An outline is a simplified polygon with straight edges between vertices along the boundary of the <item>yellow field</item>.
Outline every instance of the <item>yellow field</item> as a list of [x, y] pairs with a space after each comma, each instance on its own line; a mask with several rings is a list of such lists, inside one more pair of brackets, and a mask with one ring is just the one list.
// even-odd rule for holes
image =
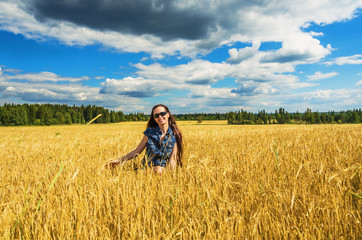
[[185, 141], [184, 167], [174, 172], [168, 171], [161, 177], [144, 170], [133, 171], [133, 162], [129, 162], [113, 171], [103, 168], [107, 160], [123, 155], [137, 146], [145, 129], [145, 122], [101, 125], [34, 127], [0, 127], [0, 238], [9, 239], [251, 239], [362, 239], [361, 211], [362, 125], [276, 125], [254, 126], [230, 126], [223, 122], [203, 122], [200, 126], [194, 122], [179, 122]]

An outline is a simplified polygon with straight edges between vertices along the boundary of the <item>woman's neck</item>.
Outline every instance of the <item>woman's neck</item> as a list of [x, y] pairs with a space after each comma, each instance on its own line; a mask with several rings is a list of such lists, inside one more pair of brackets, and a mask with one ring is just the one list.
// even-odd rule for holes
[[163, 134], [165, 134], [168, 130], [169, 126], [167, 122], [166, 124], [162, 125], [159, 125], [159, 127]]

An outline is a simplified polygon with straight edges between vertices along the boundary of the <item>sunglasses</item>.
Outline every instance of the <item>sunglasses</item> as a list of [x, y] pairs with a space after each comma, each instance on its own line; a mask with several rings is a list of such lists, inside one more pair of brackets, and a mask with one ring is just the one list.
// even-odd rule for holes
[[160, 117], [158, 116], [164, 116], [168, 113], [166, 112], [159, 112], [161, 113], [154, 114], [154, 118], [156, 119]]

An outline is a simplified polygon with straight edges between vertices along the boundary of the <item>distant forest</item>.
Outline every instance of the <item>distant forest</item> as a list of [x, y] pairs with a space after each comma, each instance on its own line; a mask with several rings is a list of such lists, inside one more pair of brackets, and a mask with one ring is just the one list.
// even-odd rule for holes
[[[126, 114], [120, 111], [110, 111], [103, 107], [92, 105], [72, 106], [56, 104], [5, 104], [0, 107], [0, 126], [16, 126], [37, 125], [42, 126], [46, 125], [69, 124], [83, 124], [88, 122], [100, 114], [103, 114], [93, 122], [95, 123], [114, 123], [126, 121], [147, 121], [150, 116], [143, 113], [132, 113]], [[304, 113], [289, 113], [282, 108], [272, 113], [268, 113], [264, 110], [254, 113], [248, 112], [243, 110], [226, 113], [200, 113], [174, 114], [174, 117], [178, 120], [198, 121], [200, 123], [204, 120], [227, 120], [228, 124], [310, 124], [333, 123], [358, 123], [362, 122], [362, 113], [361, 109], [356, 109], [345, 111], [336, 112], [332, 111], [320, 113], [311, 111], [311, 109], [307, 109]]]
[[313, 124], [352, 123], [360, 123], [362, 119], [362, 113], [361, 109], [356, 109], [344, 111], [336, 112], [332, 111], [319, 113], [320, 112], [312, 112], [312, 110], [308, 108], [304, 113], [299, 113], [298, 111], [295, 113], [288, 113], [283, 107], [273, 113], [266, 113], [265, 110], [254, 113], [247, 112], [242, 110], [234, 112], [227, 113], [227, 119], [229, 124]]

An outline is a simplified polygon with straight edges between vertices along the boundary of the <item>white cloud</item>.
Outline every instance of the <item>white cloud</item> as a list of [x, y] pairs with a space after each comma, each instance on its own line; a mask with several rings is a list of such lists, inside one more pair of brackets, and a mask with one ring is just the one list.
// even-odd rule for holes
[[136, 78], [128, 77], [123, 79], [106, 79], [100, 91], [101, 94], [116, 94], [130, 97], [139, 98], [151, 97], [155, 96], [161, 92], [166, 91], [170, 91], [181, 88], [175, 84], [169, 83], [165, 81], [156, 80], [152, 79], [145, 79], [141, 77]]
[[[95, 88], [84, 86], [77, 84], [65, 84], [43, 83], [30, 83], [8, 82], [0, 82], [0, 93], [2, 96], [2, 98], [13, 97], [22, 100], [26, 102], [62, 102], [83, 101], [85, 97], [90, 101], [102, 100], [97, 97], [97, 94], [100, 88]], [[80, 94], [84, 95], [82, 98]]]
[[[280, 81], [270, 81], [258, 82], [253, 80], [240, 82], [238, 86], [240, 87], [240, 92], [233, 92], [233, 88], [229, 87], [223, 87], [219, 88], [213, 87], [209, 84], [203, 85], [186, 83], [183, 79], [174, 77], [175, 82], [162, 80], [168, 74], [175, 75], [172, 71], [177, 69], [180, 74], [178, 67], [167, 67], [165, 75], [157, 75], [158, 79], [148, 79], [144, 77], [148, 74], [151, 74], [153, 67], [163, 67], [155, 65], [146, 66], [142, 65], [145, 76], [140, 76], [136, 78], [112, 79], [108, 79], [104, 82], [102, 87], [96, 87], [86, 86], [78, 83], [38, 82], [32, 82], [0, 81], [0, 94], [3, 101], [16, 99], [21, 102], [44, 103], [48, 102], [53, 103], [84, 104], [100, 104], [107, 107], [124, 111], [146, 111], [155, 103], [142, 100], [137, 94], [151, 93], [156, 95], [168, 93], [170, 97], [167, 103], [174, 112], [190, 112], [191, 110], [197, 112], [213, 112], [217, 111], [221, 112], [238, 110], [242, 108], [249, 111], [255, 111], [260, 110], [261, 104], [268, 111], [272, 111], [286, 103], [297, 110], [302, 106], [313, 106], [318, 102], [319, 109], [330, 110], [328, 109], [342, 107], [341, 103], [349, 104], [352, 107], [362, 101], [361, 90], [338, 89], [336, 90], [319, 90], [303, 93], [293, 94], [288, 91], [299, 81], [287, 78]], [[180, 89], [185, 89], [190, 92], [187, 97], [179, 97], [171, 92]], [[289, 89], [281, 87], [290, 81]], [[248, 90], [250, 94], [242, 94], [241, 90]], [[104, 94], [100, 93], [101, 89], [105, 90]], [[180, 66], [181, 70], [186, 66]], [[149, 67], [148, 71], [144, 70]], [[291, 107], [290, 111], [294, 111]]]
[[331, 78], [340, 74], [336, 72], [324, 73], [323, 73], [319, 71], [318, 71], [313, 74], [315, 75], [307, 76], [308, 80], [309, 81], [314, 81], [324, 79]]
[[284, 63], [288, 62], [305, 63], [312, 63], [317, 62], [321, 59], [327, 55], [331, 53], [331, 49], [327, 47], [327, 49], [320, 45], [320, 41], [307, 34], [301, 32], [289, 37], [282, 43], [282, 48], [265, 56], [263, 61], [270, 62], [277, 62]]
[[16, 90], [14, 87], [10, 86], [11, 87], [6, 87], [5, 92], [15, 92]]
[[337, 65], [354, 64], [362, 64], [362, 54], [356, 54], [356, 55], [345, 57], [339, 57], [333, 60], [334, 61], [329, 61], [325, 62], [325, 64], [330, 65], [336, 64]]
[[[230, 64], [226, 62], [218, 63], [213, 63], [203, 60], [196, 60], [189, 63], [175, 66], [165, 66], [158, 64], [145, 65], [140, 63], [135, 65], [138, 69], [136, 73], [140, 79], [138, 81], [126, 82], [123, 79], [123, 86], [128, 86], [136, 85], [142, 82], [141, 86], [149, 86], [143, 90], [149, 93], [153, 93], [178, 89], [188, 90], [194, 92], [192, 89], [198, 89], [198, 86], [203, 87], [209, 91], [208, 87], [212, 86], [216, 82], [222, 81], [227, 78], [235, 79], [235, 83], [238, 89], [230, 89], [230, 93], [237, 93], [241, 95], [254, 95], [282, 93], [291, 90], [301, 88], [316, 86], [316, 83], [301, 82], [295, 75], [283, 73], [295, 71], [292, 63], [262, 63], [258, 60], [262, 58], [264, 53], [259, 52], [253, 58], [245, 60], [238, 64]], [[220, 94], [222, 90], [215, 90]], [[110, 89], [117, 89], [116, 87]]]
[[230, 56], [230, 58], [226, 60], [231, 63], [239, 63], [242, 61], [252, 57], [257, 54], [261, 44], [260, 42], [253, 42], [252, 47], [246, 47], [242, 49], [239, 49], [233, 48], [228, 51]]
[[312, 31], [308, 33], [312, 36], [321, 36], [325, 35], [321, 32], [316, 32]]
[[272, 87], [271, 84], [267, 83], [262, 83], [257, 87], [255, 88], [254, 93], [256, 93], [266, 95], [274, 94], [278, 92], [278, 90], [277, 89]]
[[[166, 89], [181, 89], [190, 90], [198, 86], [205, 87], [228, 78], [236, 79], [235, 83], [239, 86], [239, 90], [233, 93], [242, 93], [246, 89], [249, 94], [274, 94], [280, 91], [284, 91], [301, 88], [315, 86], [316, 84], [312, 83], [300, 82], [297, 76], [282, 73], [294, 71], [293, 65], [286, 63], [260, 63], [258, 60], [260, 53], [255, 58], [246, 60], [239, 64], [229, 64], [225, 62], [221, 63], [213, 63], [202, 60], [196, 60], [189, 63], [176, 66], [168, 67], [157, 64], [146, 65], [140, 64], [135, 65], [138, 69], [135, 73], [144, 81], [148, 81], [146, 85], [151, 86], [150, 89], [159, 89], [154, 92], [163, 91]], [[129, 81], [126, 86], [133, 85]]]
[[357, 82], [356, 85], [357, 86], [362, 86], [362, 80], [361, 80]]
[[[63, 77], [56, 74], [49, 74], [56, 79], [53, 81], [47, 81], [42, 78], [42, 73], [22, 74], [19, 76], [23, 76], [26, 80], [19, 82], [20, 77], [14, 77], [12, 74], [19, 71], [11, 71], [11, 69], [6, 68], [2, 68], [0, 72], [0, 96], [2, 102], [12, 102], [47, 103], [85, 104], [103, 105], [102, 106], [113, 108], [127, 108], [124, 106], [135, 105], [142, 105], [141, 100], [113, 94], [104, 95], [99, 93], [101, 87], [94, 87], [83, 85], [84, 84], [69, 82], [73, 80], [73, 78]], [[28, 77], [24, 77], [30, 75], [30, 81], [27, 81]], [[88, 77], [82, 77], [82, 79], [88, 79]], [[128, 111], [134, 111], [133, 108]]]
[[[90, 45], [99, 43], [123, 52], [143, 52], [150, 53], [153, 58], [161, 58], [167, 55], [178, 55], [195, 57], [201, 54], [207, 53], [214, 48], [230, 43], [239, 42], [263, 42], [274, 41], [283, 43], [283, 48], [277, 52], [275, 57], [269, 56], [268, 61], [284, 61], [291, 59], [302, 61], [317, 61], [326, 55], [330, 53], [330, 49], [321, 46], [319, 41], [313, 38], [323, 33], [303, 32], [299, 30], [313, 22], [320, 24], [327, 24], [353, 18], [356, 10], [362, 6], [362, 1], [350, 0], [338, 1], [340, 0], [318, 1], [310, 0], [295, 2], [285, 1], [254, 2], [224, 1], [220, 2], [206, 0], [198, 2], [189, 0], [182, 4], [174, 2], [175, 8], [184, 9], [193, 9], [194, 13], [200, 12], [203, 16], [210, 18], [207, 34], [198, 39], [191, 40], [181, 39], [164, 40], [156, 34], [132, 34], [107, 30], [98, 30], [78, 25], [69, 21], [65, 21], [45, 19], [39, 21], [26, 10], [27, 1], [0, 2], [0, 29], [23, 35], [28, 38], [40, 40], [56, 39], [68, 45]], [[241, 59], [249, 54], [243, 51], [237, 53], [233, 49], [230, 61]]]
[[307, 92], [299, 93], [287, 93], [265, 96], [261, 96], [254, 101], [252, 101], [248, 104], [258, 111], [259, 102], [269, 102], [272, 104], [269, 106], [265, 106], [268, 111], [274, 111], [278, 107], [285, 107], [287, 111], [291, 112], [300, 111], [304, 111], [308, 108], [310, 108], [314, 111], [327, 111], [331, 110], [338, 111], [346, 109], [358, 108], [362, 99], [362, 94], [361, 90], [357, 89], [328, 89], [324, 90], [316, 90]]
[[47, 82], [45, 81], [54, 82], [64, 81], [71, 82], [75, 82], [80, 81], [89, 80], [89, 77], [85, 76], [77, 78], [71, 77], [63, 77], [51, 72], [42, 72], [38, 73], [30, 73], [24, 74], [4, 75], [0, 75], [0, 80], [4, 81], [13, 80], [25, 80], [28, 82]]
[[233, 67], [231, 65], [223, 63], [213, 63], [202, 60], [196, 60], [189, 63], [176, 66], [163, 66], [157, 63], [149, 65], [139, 64], [133, 65], [139, 69], [136, 71], [137, 77], [128, 77], [121, 79], [108, 79], [103, 83], [100, 92], [102, 94], [117, 94], [132, 97], [138, 97], [140, 98], [156, 96], [162, 94], [170, 94], [171, 91], [182, 90], [195, 91], [207, 87], [216, 82], [224, 79], [233, 72]]
[[353, 94], [354, 95], [356, 94], [356, 90], [343, 89], [339, 89], [335, 90], [327, 89], [329, 90], [317, 90], [312, 92], [304, 93], [304, 99], [307, 100], [331, 101], [332, 100], [334, 102], [343, 99], [351, 99]]
[[239, 96], [236, 95], [238, 94], [232, 93], [232, 88], [224, 88], [226, 87], [220, 88], [212, 88], [211, 86], [208, 86], [204, 87], [196, 87], [190, 88], [191, 93], [187, 96], [189, 96], [193, 98], [208, 98], [212, 101], [215, 101], [215, 99], [234, 99]]
[[199, 85], [211, 84], [224, 79], [231, 74], [234, 68], [231, 65], [223, 63], [212, 63], [208, 61], [202, 60], [195, 60], [186, 64], [182, 64], [175, 66], [164, 66], [157, 63], [149, 65], [145, 65], [140, 63], [133, 65], [139, 69], [136, 73], [146, 79], [163, 80], [164, 82], [168, 82], [180, 84], [192, 84]]

